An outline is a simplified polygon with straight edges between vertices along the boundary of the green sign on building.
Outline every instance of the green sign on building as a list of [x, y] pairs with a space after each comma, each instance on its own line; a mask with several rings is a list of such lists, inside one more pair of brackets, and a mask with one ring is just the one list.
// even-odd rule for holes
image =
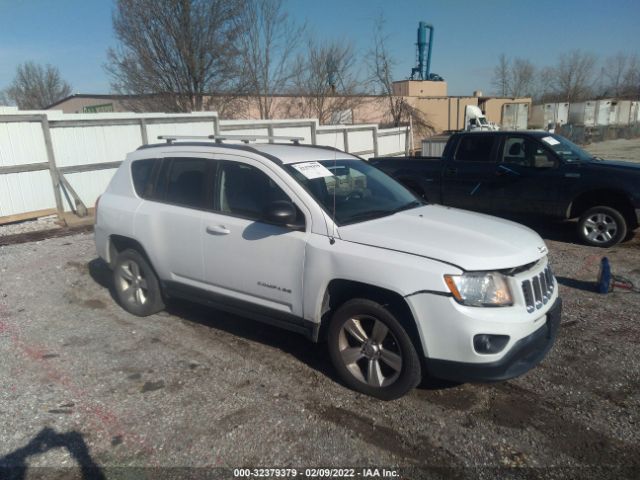
[[114, 112], [114, 108], [112, 103], [109, 103], [105, 104], [91, 105], [83, 107], [83, 113], [95, 113]]

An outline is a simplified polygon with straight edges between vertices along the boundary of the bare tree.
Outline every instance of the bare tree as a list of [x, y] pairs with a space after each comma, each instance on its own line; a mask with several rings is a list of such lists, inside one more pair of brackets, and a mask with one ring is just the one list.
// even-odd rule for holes
[[509, 93], [511, 89], [511, 81], [510, 62], [504, 53], [500, 55], [498, 65], [494, 69], [494, 75], [492, 80], [492, 84], [497, 94], [506, 97]]
[[239, 24], [242, 29], [240, 40], [240, 48], [243, 58], [243, 79], [246, 84], [246, 91], [254, 100], [259, 110], [261, 119], [270, 119], [273, 114], [273, 95], [286, 92], [295, 76], [295, 56], [304, 28], [295, 25], [284, 10], [282, 0], [248, 0], [243, 7], [244, 11]]
[[12, 104], [13, 102], [7, 98], [6, 90], [0, 90], [0, 106]]
[[238, 68], [238, 51], [236, 47], [238, 32], [238, 20], [243, 2], [239, 0], [117, 0], [113, 18], [113, 26], [119, 45], [113, 49], [109, 49], [107, 70], [112, 80], [112, 88], [118, 93], [131, 95], [129, 103], [134, 110], [196, 111], [208, 108], [207, 99], [212, 95], [219, 95], [233, 90]]
[[362, 93], [358, 88], [360, 84], [357, 78], [356, 61], [352, 44], [345, 41], [335, 41], [327, 43], [319, 43], [314, 38], [310, 38], [307, 43], [307, 50], [305, 55], [299, 55], [294, 82], [294, 92], [301, 96], [302, 116], [318, 118], [321, 124], [331, 123], [334, 113], [351, 110], [362, 103]]
[[637, 54], [635, 54], [629, 57], [627, 66], [623, 80], [622, 95], [626, 97], [635, 99], [640, 98], [640, 61]]
[[369, 81], [373, 88], [374, 93], [378, 93], [385, 97], [387, 105], [387, 113], [391, 119], [391, 123], [395, 126], [399, 126], [402, 120], [404, 111], [403, 104], [406, 103], [402, 97], [394, 95], [393, 86], [393, 69], [396, 64], [387, 47], [388, 37], [385, 33], [384, 28], [384, 19], [381, 15], [376, 21], [374, 27], [374, 35], [373, 50], [368, 54], [369, 62]]
[[501, 54], [499, 58], [499, 63], [494, 69], [494, 74], [492, 82], [497, 94], [502, 96], [519, 97], [532, 95], [534, 88], [535, 72], [535, 68], [532, 63], [528, 60], [520, 58], [516, 58], [512, 61], [507, 58], [505, 54]]
[[561, 55], [557, 65], [554, 69], [553, 80], [553, 85], [555, 92], [560, 100], [569, 102], [582, 100], [588, 97], [591, 93], [594, 80], [593, 78], [596, 59], [593, 54], [583, 52], [579, 50], [575, 50]]
[[534, 92], [533, 96], [535, 101], [543, 103], [557, 101], [558, 97], [554, 90], [553, 83], [554, 85], [555, 69], [547, 66], [540, 69], [534, 82]]
[[606, 82], [603, 93], [605, 95], [618, 97], [622, 95], [624, 87], [624, 79], [629, 59], [625, 53], [619, 52], [619, 53], [605, 60], [605, 66], [603, 70], [604, 77]]
[[513, 97], [518, 97], [531, 96], [534, 90], [535, 72], [536, 70], [533, 64], [528, 60], [520, 58], [515, 58], [511, 70], [511, 88], [509, 93]]
[[43, 109], [71, 94], [71, 88], [70, 84], [63, 80], [57, 68], [48, 64], [44, 66], [31, 62], [25, 62], [17, 67], [16, 75], [10, 86], [4, 91], [3, 95], [4, 99], [0, 97], [0, 102], [12, 103], [16, 105], [21, 109]]
[[636, 99], [640, 94], [640, 65], [637, 54], [630, 55], [626, 53], [621, 52], [606, 59], [602, 71], [602, 84], [600, 88], [600, 94], [603, 96], [611, 96], [619, 98], [631, 98]]

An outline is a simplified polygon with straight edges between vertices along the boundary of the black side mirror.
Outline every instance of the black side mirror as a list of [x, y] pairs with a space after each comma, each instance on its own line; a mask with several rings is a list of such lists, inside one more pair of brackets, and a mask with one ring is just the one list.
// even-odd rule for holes
[[278, 225], [290, 227], [298, 229], [302, 226], [295, 224], [297, 213], [295, 206], [290, 201], [284, 200], [277, 200], [270, 203], [265, 210], [265, 221]]

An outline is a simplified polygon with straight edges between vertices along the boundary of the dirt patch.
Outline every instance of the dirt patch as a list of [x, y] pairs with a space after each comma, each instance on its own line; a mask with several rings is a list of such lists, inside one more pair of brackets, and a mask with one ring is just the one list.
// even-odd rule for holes
[[84, 306], [91, 309], [104, 309], [106, 308], [106, 304], [102, 301], [97, 299], [88, 299], [90, 300], [86, 300], [81, 304]]
[[372, 419], [341, 407], [330, 406], [323, 408], [319, 408], [315, 405], [308, 405], [309, 409], [317, 414], [321, 419], [334, 424], [342, 428], [346, 428], [363, 441], [383, 450], [387, 451], [400, 458], [411, 460], [414, 464], [429, 466], [451, 467], [456, 465], [456, 460], [454, 456], [441, 447], [433, 444], [428, 438], [421, 436], [416, 444], [411, 444], [407, 442], [406, 438], [390, 427], [377, 423]]
[[144, 383], [144, 384], [141, 388], [141, 393], [151, 392], [154, 391], [162, 389], [165, 387], [165, 383], [163, 380], [159, 380], [154, 382], [150, 381]]
[[223, 432], [226, 434], [234, 430], [240, 426], [247, 423], [251, 422], [252, 418], [252, 411], [248, 408], [242, 408], [226, 415], [222, 417], [216, 421], [216, 430]]
[[584, 463], [603, 465], [613, 463], [612, 459], [617, 459], [615, 463], [637, 464], [640, 457], [640, 449], [635, 445], [631, 445], [598, 431], [588, 425], [574, 421], [565, 414], [559, 412], [543, 398], [534, 392], [508, 383], [496, 386], [495, 393], [483, 415], [496, 425], [509, 428], [522, 430], [532, 428], [543, 434], [550, 448], [562, 452]]
[[467, 411], [472, 409], [479, 401], [479, 395], [474, 391], [474, 387], [470, 385], [462, 385], [454, 388], [439, 390], [417, 390], [416, 395], [427, 402], [435, 404], [448, 409], [460, 411]]
[[88, 226], [84, 226], [60, 228], [21, 233], [3, 236], [0, 236], [0, 246], [18, 244], [39, 241], [51, 238], [63, 237], [85, 232], [93, 232], [93, 225]]

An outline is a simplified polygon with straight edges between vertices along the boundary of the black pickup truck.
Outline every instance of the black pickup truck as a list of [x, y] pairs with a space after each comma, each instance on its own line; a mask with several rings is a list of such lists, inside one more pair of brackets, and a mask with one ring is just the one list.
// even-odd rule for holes
[[369, 162], [394, 177], [427, 201], [506, 217], [541, 216], [559, 219], [578, 219], [578, 235], [586, 244], [602, 247], [610, 247], [625, 239], [632, 230], [638, 227], [640, 219], [640, 163], [607, 161], [592, 156], [562, 136], [540, 131], [493, 131], [457, 133], [451, 136], [446, 145], [442, 157], [405, 157], [373, 158]]

